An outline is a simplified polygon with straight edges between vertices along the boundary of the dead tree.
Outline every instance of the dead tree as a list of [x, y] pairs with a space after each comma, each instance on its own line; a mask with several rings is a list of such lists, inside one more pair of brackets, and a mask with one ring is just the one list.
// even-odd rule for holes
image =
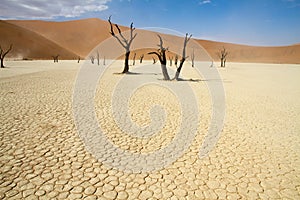
[[104, 55], [103, 62], [104, 67], [106, 65], [105, 61], [105, 57]]
[[1, 45], [0, 48], [0, 56], [1, 64], [1, 68], [2, 68], [6, 67], [4, 65], [4, 59], [7, 54], [12, 50], [12, 46], [14, 45], [10, 44], [10, 47], [6, 50], [2, 49]]
[[100, 64], [100, 56], [98, 50], [97, 52], [97, 61], [98, 67]]
[[184, 63], [187, 57], [186, 56], [186, 47], [189, 40], [191, 39], [192, 35], [188, 36], [188, 34], [187, 32], [184, 40], [182, 55], [182, 57], [180, 61], [179, 67], [177, 69], [174, 79], [177, 80], [179, 79], [179, 76]]
[[133, 65], [135, 65], [136, 52], [135, 54], [134, 52], [133, 61]]
[[157, 63], [156, 62], [156, 60], [153, 56], [152, 58], [153, 60], [153, 64]]
[[122, 73], [126, 73], [129, 72], [129, 63], [130, 47], [133, 41], [137, 35], [137, 33], [134, 34], [135, 27], [134, 29], [133, 24], [134, 23], [131, 23], [130, 28], [130, 37], [129, 39], [125, 38], [121, 31], [121, 30], [117, 24], [114, 24], [118, 31], [119, 35], [116, 35], [114, 32], [114, 28], [112, 23], [111, 22], [111, 15], [108, 20], [108, 21], [110, 25], [110, 34], [117, 39], [117, 40], [122, 46], [126, 51], [125, 55], [125, 59], [124, 68]]
[[55, 55], [57, 56], [52, 56], [54, 63], [57, 62], [58, 63], [59, 54]]
[[194, 48], [191, 55], [192, 68], [193, 66], [194, 68], [194, 58], [195, 60]]
[[142, 63], [144, 56], [144, 55], [143, 53], [140, 57], [140, 63]]
[[91, 54], [90, 59], [92, 64], [94, 64], [94, 59], [96, 58], [92, 55]]
[[170, 66], [172, 66], [173, 55], [172, 58], [170, 55], [169, 58]]
[[169, 77], [166, 64], [167, 64], [166, 53], [166, 52], [168, 49], [169, 48], [164, 48], [163, 45], [163, 41], [160, 35], [158, 35], [160, 41], [158, 52], [150, 52], [147, 54], [153, 54], [157, 56], [161, 64], [162, 73], [164, 78], [164, 80], [170, 80], [170, 77]]
[[229, 53], [225, 48], [223, 45], [223, 49], [220, 50], [217, 54], [219, 58], [221, 63], [221, 67], [225, 67], [227, 57]]
[[177, 68], [178, 59], [178, 55], [176, 53], [175, 58], [175, 65]]
[[79, 63], [81, 59], [79, 55], [78, 58], [77, 63]]

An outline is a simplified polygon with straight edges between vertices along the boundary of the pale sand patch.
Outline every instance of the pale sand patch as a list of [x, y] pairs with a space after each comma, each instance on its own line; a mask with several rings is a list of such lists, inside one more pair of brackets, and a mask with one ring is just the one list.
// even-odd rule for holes
[[[186, 153], [174, 163], [162, 170], [150, 173], [132, 174], [113, 169], [98, 162], [85, 149], [77, 134], [72, 113], [72, 92], [79, 66], [76, 61], [65, 61], [55, 64], [50, 61], [28, 61], [26, 62], [7, 62], [8, 69], [0, 70], [0, 138], [0, 197], [5, 199], [14, 198], [26, 198], [31, 199], [35, 196], [42, 196], [49, 199], [56, 197], [60, 199], [102, 196], [113, 199], [118, 198], [140, 199], [152, 196], [158, 199], [168, 199], [173, 196], [195, 199], [238, 198], [250, 199], [259, 198], [281, 198], [300, 199], [300, 192], [300, 104], [299, 100], [300, 94], [299, 85], [300, 65], [277, 65], [230, 63], [226, 69], [219, 69], [224, 85], [226, 97], [226, 116], [224, 129], [216, 147], [207, 157], [201, 160], [198, 157], [198, 151], [207, 130], [211, 113], [211, 105], [209, 93], [206, 88], [206, 82], [219, 80], [206, 80], [190, 83], [195, 88], [201, 114], [198, 132], [194, 142]], [[96, 98], [97, 116], [101, 125], [110, 132], [106, 135], [119, 147], [130, 151], [147, 153], [168, 144], [172, 140], [179, 116], [177, 102], [171, 94], [165, 94], [156, 87], [144, 88], [131, 98], [130, 106], [133, 119], [140, 124], [149, 124], [148, 109], [151, 103], [160, 103], [166, 106], [171, 115], [166, 123], [170, 128], [147, 140], [134, 138], [122, 135], [118, 131], [109, 115], [109, 98], [113, 83], [118, 75], [112, 75], [112, 72], [121, 72], [122, 61], [118, 61], [109, 69], [109, 73], [102, 78], [106, 81], [99, 88]], [[182, 71], [188, 78], [201, 79], [190, 66], [186, 65]], [[149, 102], [144, 100], [148, 93], [152, 95]], [[161, 79], [161, 73], [156, 76]], [[156, 64], [153, 68], [160, 68]]]

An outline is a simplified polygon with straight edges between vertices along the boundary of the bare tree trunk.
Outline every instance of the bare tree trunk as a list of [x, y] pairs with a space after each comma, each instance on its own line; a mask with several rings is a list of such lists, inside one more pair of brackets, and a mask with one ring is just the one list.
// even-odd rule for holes
[[194, 48], [193, 51], [191, 55], [192, 68], [193, 66], [194, 68], [194, 61], [195, 57], [194, 52]]
[[1, 68], [5, 68], [4, 63], [4, 57], [1, 57]]
[[5, 51], [0, 45], [0, 56], [1, 64], [1, 68], [5, 68], [4, 63], [4, 59], [7, 54], [12, 50], [12, 46], [14, 45], [10, 44], [10, 47]]
[[180, 64], [176, 71], [176, 73], [174, 79], [177, 80], [179, 79], [179, 76], [182, 68], [185, 61], [185, 58], [182, 58], [180, 62]]
[[161, 64], [162, 73], [163, 73], [164, 80], [170, 80], [170, 77], [169, 77], [167, 69], [166, 64]]
[[100, 56], [98, 50], [97, 52], [97, 61], [98, 67], [100, 64]]
[[57, 62], [58, 64], [58, 59], [59, 55], [55, 55], [57, 56], [52, 56], [52, 57], [54, 61], [54, 63]]
[[152, 58], [153, 60], [153, 64], [157, 63], [156, 62], [156, 60], [153, 56]]
[[6, 51], [0, 46], [0, 56], [1, 64], [1, 68], [2, 68], [6, 67], [4, 65], [4, 59], [7, 54], [12, 50], [12, 43]]
[[226, 60], [229, 53], [224, 46], [223, 49], [220, 50], [217, 54], [220, 59], [221, 63], [221, 67], [225, 67]]
[[172, 65], [172, 63], [173, 57], [169, 57], [170, 65], [171, 67]]
[[79, 63], [81, 58], [80, 57], [79, 55], [77, 62], [78, 63]]
[[105, 61], [105, 57], [104, 55], [103, 63], [104, 67], [106, 65]]
[[133, 61], [133, 65], [135, 65], [136, 52], [135, 54], [134, 52]]
[[129, 71], [129, 59], [130, 51], [127, 51], [125, 55], [125, 59], [124, 68], [122, 73], [128, 73]]
[[[164, 48], [163, 45], [163, 41], [160, 35], [158, 35], [158, 36], [160, 40], [160, 44], [158, 46], [161, 48], [157, 51], [159, 52], [150, 52], [147, 54], [155, 54], [158, 58], [160, 60], [162, 72], [164, 79], [165, 80], [170, 80], [170, 77], [169, 77], [166, 65], [167, 65], [167, 61], [166, 54], [167, 48]], [[153, 59], [154, 61], [154, 58]]]
[[177, 68], [178, 59], [178, 55], [176, 53], [175, 58], [175, 65]]
[[140, 63], [142, 63], [144, 56], [144, 55], [143, 53], [140, 57]]
[[114, 32], [114, 28], [112, 23], [111, 22], [111, 15], [108, 20], [108, 21], [110, 25], [110, 33], [122, 46], [126, 51], [125, 57], [125, 61], [124, 68], [122, 73], [126, 73], [129, 72], [129, 66], [128, 62], [130, 53], [130, 47], [133, 41], [137, 35], [137, 33], [134, 34], [135, 27], [134, 29], [133, 24], [134, 23], [131, 23], [130, 28], [130, 38], [128, 39], [124, 37], [121, 30], [117, 24], [114, 24], [114, 25], [118, 31], [119, 35], [116, 35]]
[[90, 56], [91, 63], [94, 64], [94, 58], [95, 60], [94, 56]]
[[167, 69], [167, 61], [165, 53], [165, 51], [161, 51], [163, 52], [162, 55], [162, 59], [160, 59], [162, 72], [164, 79], [165, 80], [170, 80], [170, 79]]
[[181, 59], [179, 67], [178, 67], [174, 78], [175, 80], [179, 80], [179, 76], [184, 63], [186, 59], [186, 47], [188, 42], [192, 36], [191, 34], [189, 37], [187, 32], [184, 40], [182, 55], [182, 59]]

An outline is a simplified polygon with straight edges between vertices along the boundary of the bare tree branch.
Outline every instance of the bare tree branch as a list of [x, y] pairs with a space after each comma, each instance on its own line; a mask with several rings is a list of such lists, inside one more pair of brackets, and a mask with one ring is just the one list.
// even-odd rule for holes
[[1, 68], [2, 68], [6, 67], [4, 65], [4, 59], [7, 54], [12, 50], [13, 45], [11, 43], [9, 47], [7, 50], [2, 49], [1, 45], [0, 48], [0, 56], [1, 64]]
[[[110, 25], [110, 33], [113, 37], [117, 39], [117, 40], [126, 51], [125, 56], [125, 61], [124, 68], [122, 73], [126, 73], [129, 72], [129, 62], [128, 64], [130, 52], [130, 47], [132, 43], [132, 41], [136, 38], [137, 34], [138, 33], [133, 34], [133, 33], [135, 29], [133, 26], [133, 23], [131, 23], [130, 28], [130, 38], [128, 39], [126, 39], [122, 32], [120, 28], [117, 24], [112, 24], [111, 19], [111, 15], [108, 19], [108, 21]], [[114, 26], [115, 26], [119, 34], [117, 36], [114, 31]]]

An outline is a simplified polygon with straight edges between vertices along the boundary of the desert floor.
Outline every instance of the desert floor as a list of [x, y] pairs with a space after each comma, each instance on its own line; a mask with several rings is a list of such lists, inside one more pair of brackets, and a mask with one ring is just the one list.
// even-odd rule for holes
[[[184, 76], [201, 81], [192, 81], [188, 82], [195, 91], [200, 112], [199, 121], [196, 137], [186, 152], [173, 163], [161, 169], [151, 172], [132, 173], [114, 168], [99, 161], [87, 151], [77, 132], [72, 109], [73, 90], [80, 65], [75, 61], [61, 61], [57, 64], [50, 61], [6, 61], [7, 68], [0, 70], [0, 199], [98, 199], [300, 199], [300, 69], [300, 65], [288, 65], [228, 63], [226, 68], [218, 68], [222, 80], [205, 80], [187, 64], [182, 71]], [[133, 82], [136, 77], [149, 76], [160, 79], [160, 66], [145, 62], [143, 65], [149, 64], [149, 71], [145, 74], [120, 75], [112, 73], [122, 71], [122, 62], [118, 61], [108, 68], [97, 88], [95, 99], [96, 116], [101, 127], [106, 131], [108, 139], [118, 147], [127, 151], [146, 154], [168, 145], [172, 140], [180, 123], [180, 108], [175, 96], [170, 92], [156, 85], [140, 88], [130, 100], [129, 106], [132, 120], [141, 125], [150, 124], [149, 109], [152, 104], [159, 104], [165, 107], [168, 114], [163, 130], [149, 138], [136, 138], [122, 132], [115, 123], [111, 111], [111, 98], [114, 86], [122, 76], [130, 76]], [[209, 91], [206, 86], [208, 81], [223, 81], [226, 98], [226, 113], [224, 127], [217, 144], [207, 157], [200, 159], [197, 154], [210, 124], [212, 104]], [[103, 67], [94, 65], [95, 69]], [[171, 84], [184, 84], [175, 82]]]

